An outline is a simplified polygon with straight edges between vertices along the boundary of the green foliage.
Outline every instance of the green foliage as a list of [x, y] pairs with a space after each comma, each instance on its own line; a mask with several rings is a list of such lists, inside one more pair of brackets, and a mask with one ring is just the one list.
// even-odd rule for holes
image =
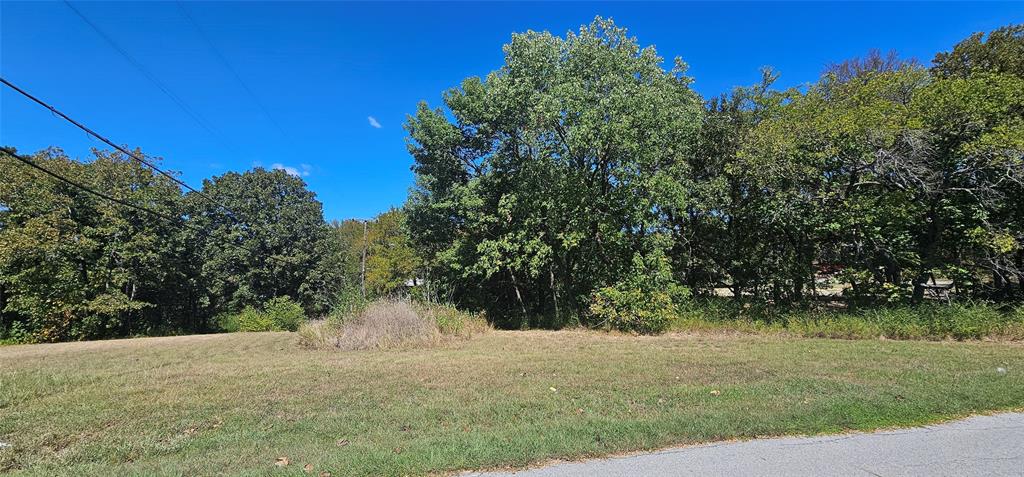
[[282, 331], [282, 329], [270, 314], [251, 306], [247, 306], [237, 315], [238, 331], [243, 332]]
[[440, 333], [445, 336], [468, 337], [488, 331], [489, 325], [482, 314], [471, 314], [459, 309], [453, 305], [449, 304], [423, 303], [418, 305], [422, 314], [429, 317], [435, 322]]
[[658, 248], [648, 256], [634, 255], [633, 267], [629, 274], [615, 286], [601, 288], [593, 294], [589, 308], [591, 322], [597, 326], [621, 331], [645, 334], [657, 334], [665, 331], [676, 314], [676, 307], [688, 297], [688, 290], [674, 283], [667, 258]]
[[[406, 212], [402, 209], [392, 209], [368, 221], [348, 220], [332, 224], [333, 236], [339, 256], [341, 286], [332, 303], [332, 308], [350, 308], [358, 306], [360, 301], [390, 296], [400, 296], [410, 293], [415, 294], [426, 287], [421, 276], [422, 270], [420, 255], [413, 246], [407, 223]], [[411, 281], [414, 285], [411, 289], [407, 286]], [[362, 290], [365, 285], [365, 296]]]
[[799, 336], [848, 339], [868, 339], [883, 338], [904, 340], [923, 339], [933, 340], [950, 339], [961, 340], [994, 338], [999, 339], [1024, 340], [1024, 312], [1021, 308], [1003, 309], [984, 303], [927, 304], [914, 306], [881, 306], [850, 311], [817, 309], [785, 309], [737, 303], [725, 300], [708, 300], [689, 303], [672, 323], [671, 329], [680, 331], [733, 330], [748, 332], [774, 332], [794, 334]]
[[214, 320], [218, 330], [224, 332], [285, 331], [296, 331], [308, 320], [302, 307], [287, 296], [274, 297], [260, 307], [247, 306], [239, 313], [222, 313], [217, 315]]
[[[154, 216], [113, 204], [59, 181], [0, 153], [0, 232], [0, 334], [23, 341], [53, 341], [101, 338], [175, 330], [190, 327], [186, 297], [188, 289], [187, 269], [182, 267], [182, 245], [179, 227]], [[95, 151], [94, 160], [86, 165], [72, 160], [56, 148], [31, 156], [41, 166], [102, 191], [111, 191], [122, 200], [141, 204], [170, 217], [180, 216], [180, 194], [176, 185], [121, 155]]]
[[958, 43], [951, 52], [944, 52], [937, 54], [933, 61], [933, 71], [940, 76], [957, 76], [966, 77], [979, 72], [992, 72], [1010, 74], [1024, 78], [1024, 24], [1012, 24], [997, 29], [987, 34], [980, 32], [974, 34]]
[[301, 306], [296, 303], [286, 296], [272, 298], [264, 306], [264, 311], [271, 319], [277, 328], [286, 331], [296, 331], [299, 327], [306, 319], [305, 313]]
[[[1006, 331], [993, 314], [974, 308], [935, 309], [934, 319], [906, 318], [897, 306], [925, 304], [927, 284], [948, 278], [956, 298], [1018, 304], [1024, 297], [1024, 100], [1024, 24], [973, 35], [935, 57], [931, 68], [875, 52], [830, 66], [811, 86], [781, 91], [772, 87], [779, 74], [766, 68], [759, 83], [702, 103], [681, 59], [668, 62], [610, 20], [600, 18], [563, 36], [531, 31], [511, 36], [501, 67], [482, 78], [472, 76], [444, 93], [442, 109], [421, 104], [406, 123], [416, 182], [405, 206], [367, 221], [324, 222], [321, 205], [300, 177], [260, 168], [204, 180], [201, 198], [117, 153], [95, 151], [93, 161], [75, 162], [55, 148], [33, 156], [48, 169], [173, 219], [168, 221], [105, 201], [0, 155], [0, 339], [38, 342], [245, 328], [230, 313], [263, 306], [276, 297], [290, 297], [274, 327], [293, 330], [304, 316], [346, 316], [362, 311], [367, 299], [409, 295], [428, 302], [447, 301], [484, 314], [496, 325], [511, 328], [591, 325], [645, 333], [660, 332], [675, 313], [690, 321], [688, 295], [717, 296], [727, 289], [746, 313], [807, 308], [827, 282], [850, 284], [841, 298], [857, 310], [883, 305], [885, 315], [791, 320], [807, 332], [968, 338]], [[266, 323], [251, 313], [245, 320], [259, 328]], [[791, 323], [772, 317], [766, 326]]]
[[375, 218], [368, 230], [368, 244], [366, 270], [366, 284], [368, 292], [373, 296], [379, 297], [404, 292], [407, 281], [416, 279], [420, 267], [419, 258], [412, 246], [406, 226], [405, 213], [399, 209], [392, 209]]
[[[284, 173], [260, 170], [227, 174], [204, 183], [203, 192], [240, 214], [229, 218], [223, 209], [193, 194], [184, 197], [177, 185], [118, 153], [95, 152], [92, 162], [77, 163], [55, 148], [32, 156], [44, 168], [163, 215], [165, 219], [107, 201], [34, 170], [4, 154], [0, 154], [0, 176], [11, 179], [0, 183], [0, 337], [27, 342], [90, 339], [147, 334], [171, 334], [237, 328], [230, 313], [248, 305], [257, 307], [275, 296], [290, 295], [311, 312], [325, 311], [334, 280], [331, 245], [318, 202], [301, 181]], [[32, 182], [31, 189], [19, 185]]]
[[445, 104], [452, 114], [422, 104], [407, 124], [417, 181], [407, 206], [412, 237], [425, 259], [431, 280], [440, 291], [470, 308], [484, 310], [500, 327], [559, 326], [573, 323], [585, 314], [592, 292], [620, 281], [630, 270], [634, 251], [671, 247], [666, 241], [653, 239], [665, 214], [685, 208], [687, 179], [682, 159], [691, 151], [702, 113], [699, 96], [691, 90], [685, 63], [677, 59], [668, 71], [653, 47], [643, 47], [613, 22], [601, 18], [563, 37], [535, 32], [516, 34], [504, 48], [505, 65], [483, 78], [468, 78], [445, 94]]
[[235, 313], [224, 312], [215, 316], [212, 321], [217, 331], [229, 333], [240, 331], [241, 326], [239, 320], [239, 314]]
[[589, 310], [597, 324], [612, 329], [643, 334], [656, 334], [666, 331], [674, 315], [674, 309], [672, 301], [668, 294], [663, 292], [645, 292], [639, 289], [623, 289], [619, 287], [605, 287], [594, 293]]
[[[332, 287], [338, 283], [338, 254], [330, 237], [330, 229], [323, 219], [321, 205], [302, 180], [283, 171], [257, 168], [244, 173], [231, 172], [204, 182], [203, 193], [236, 213], [239, 217], [231, 216], [222, 208], [195, 194], [186, 195], [185, 201], [194, 224], [204, 231], [189, 230], [189, 238], [199, 244], [195, 252], [202, 295], [201, 302], [214, 311], [235, 310], [248, 306], [258, 306], [275, 297], [285, 295], [293, 297], [309, 315], [328, 311]], [[233, 247], [228, 243], [245, 244]]]

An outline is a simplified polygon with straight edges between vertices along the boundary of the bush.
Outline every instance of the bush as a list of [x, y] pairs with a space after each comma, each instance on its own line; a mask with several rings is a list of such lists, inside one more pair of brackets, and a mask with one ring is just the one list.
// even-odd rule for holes
[[276, 325], [280, 329], [287, 331], [296, 331], [299, 327], [306, 319], [304, 310], [287, 296], [282, 296], [271, 299], [264, 305], [264, 311]]
[[213, 322], [215, 329], [221, 332], [237, 332], [240, 330], [239, 319], [238, 321], [239, 315], [234, 313], [220, 313], [213, 318]]
[[733, 301], [709, 300], [699, 304], [695, 302], [686, 307], [672, 324], [672, 329], [693, 331], [726, 330], [746, 332], [780, 332], [799, 336], [850, 339], [884, 338], [905, 340], [912, 339], [979, 339], [992, 338], [1016, 340], [1024, 339], [1024, 307], [1005, 311], [984, 303], [925, 304], [916, 306], [883, 307], [857, 310], [779, 309], [766, 306], [747, 306]]
[[223, 313], [216, 316], [213, 321], [218, 330], [224, 332], [290, 331], [297, 331], [306, 318], [305, 313], [299, 305], [286, 296], [274, 298], [265, 303], [262, 309], [249, 306], [239, 313]]
[[270, 316], [266, 313], [256, 309], [251, 306], [247, 306], [241, 313], [237, 315], [237, 319], [239, 327], [237, 331], [246, 332], [277, 331], [281, 331], [281, 329]]
[[400, 348], [406, 347], [428, 346], [443, 342], [449, 338], [465, 338], [488, 331], [490, 327], [482, 316], [468, 314], [448, 305], [416, 304], [408, 300], [387, 299], [373, 302], [357, 312], [349, 315], [332, 314], [328, 319], [304, 324], [299, 328], [300, 343], [304, 346], [313, 348], [332, 347], [348, 350]]
[[425, 316], [436, 324], [440, 333], [447, 336], [468, 337], [489, 331], [490, 327], [483, 315], [475, 315], [464, 312], [451, 305], [430, 303], [417, 305], [419, 313]]
[[593, 294], [589, 310], [598, 326], [621, 331], [645, 334], [657, 334], [666, 331], [675, 315], [673, 300], [668, 293], [658, 291], [646, 293], [639, 289], [621, 289], [617, 287], [605, 287]]
[[644, 334], [657, 334], [666, 331], [677, 315], [676, 306], [689, 299], [690, 291], [674, 281], [671, 268], [668, 259], [661, 248], [656, 248], [647, 254], [634, 253], [632, 268], [624, 278], [613, 286], [601, 288], [592, 294], [589, 309], [591, 322], [601, 328]]

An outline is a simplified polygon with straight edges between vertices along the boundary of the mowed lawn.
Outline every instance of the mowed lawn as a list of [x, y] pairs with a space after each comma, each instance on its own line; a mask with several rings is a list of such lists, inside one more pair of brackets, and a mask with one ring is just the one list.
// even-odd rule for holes
[[[212, 474], [277, 475], [316, 475], [404, 475], [530, 464], [553, 458], [575, 458], [704, 441], [772, 435], [816, 433], [916, 424], [974, 413], [1024, 408], [1024, 346], [1014, 343], [849, 341], [742, 335], [676, 335], [637, 337], [582, 331], [546, 332], [497, 332], [437, 348], [421, 350], [353, 352], [303, 350], [290, 333], [246, 333], [45, 345], [0, 347], [0, 441], [11, 445], [0, 449], [0, 471], [38, 475], [205, 475]], [[289, 465], [274, 465], [285, 456]]]

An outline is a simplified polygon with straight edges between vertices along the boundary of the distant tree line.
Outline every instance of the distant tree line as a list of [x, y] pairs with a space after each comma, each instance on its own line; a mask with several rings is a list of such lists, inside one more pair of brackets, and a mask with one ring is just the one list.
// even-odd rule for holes
[[[58, 179], [0, 152], [0, 293], [0, 339], [20, 342], [77, 340], [127, 336], [237, 330], [245, 317], [267, 318], [258, 312], [268, 307], [281, 307], [284, 298], [301, 306], [305, 316], [314, 317], [376, 297], [410, 293], [409, 281], [417, 279], [420, 261], [411, 247], [402, 210], [391, 210], [371, 220], [325, 223], [320, 202], [301, 179], [283, 171], [258, 168], [242, 173], [230, 172], [203, 182], [200, 191], [184, 193], [176, 183], [123, 154], [94, 150], [92, 161], [75, 161], [55, 147], [23, 158], [90, 191]], [[131, 208], [96, 195], [91, 190], [138, 207]]]
[[243, 173], [228, 173], [204, 182], [201, 192], [184, 194], [178, 185], [119, 153], [94, 152], [95, 159], [85, 163], [72, 160], [56, 148], [29, 156], [33, 162], [65, 178], [159, 214], [148, 213], [110, 202], [34, 169], [0, 153], [0, 290], [0, 333], [8, 339], [19, 341], [54, 341], [122, 336], [211, 331], [214, 315], [260, 305], [276, 297], [290, 297], [311, 314], [321, 313], [329, 307], [331, 288], [338, 283], [338, 254], [320, 205], [301, 179], [276, 170], [257, 169]]
[[829, 66], [816, 83], [785, 90], [774, 88], [778, 74], [766, 68], [759, 83], [706, 101], [693, 91], [685, 62], [677, 58], [667, 70], [653, 47], [644, 47], [609, 20], [600, 19], [564, 37], [534, 32], [512, 35], [502, 67], [483, 78], [470, 77], [444, 94], [445, 110], [421, 104], [406, 124], [416, 181], [405, 206], [372, 219], [326, 223], [320, 204], [301, 179], [278, 170], [232, 172], [204, 181], [200, 192], [184, 193], [177, 184], [121, 154], [96, 151], [90, 162], [75, 161], [56, 148], [28, 156], [43, 168], [159, 214], [128, 208], [56, 179], [0, 153], [0, 340], [51, 341], [218, 330], [218, 316], [256, 309], [287, 297], [300, 305], [307, 316], [318, 316], [380, 296], [406, 294], [482, 311], [499, 327], [558, 327], [577, 323], [646, 332], [663, 330], [672, 310], [696, 296], [713, 296], [727, 289], [734, 298], [773, 305], [801, 305], [816, 296], [824, 275], [850, 285], [843, 295], [852, 306], [921, 302], [930, 279], [953, 279], [958, 296], [1002, 302], [1021, 301], [1024, 281], [1024, 24], [972, 36], [936, 56], [929, 67], [879, 51]]
[[643, 331], [660, 327], [666, 310], [692, 294], [710, 295], [726, 287], [735, 298], [796, 305], [813, 297], [825, 272], [853, 286], [844, 292], [851, 303], [920, 302], [934, 277], [952, 279], [960, 296], [999, 300], [1020, 300], [1024, 269], [1024, 25], [1012, 25], [962, 40], [952, 51], [937, 54], [930, 67], [877, 52], [828, 67], [817, 82], [798, 88], [775, 90], [777, 73], [766, 68], [759, 83], [704, 102], [693, 90], [682, 59], [666, 70], [653, 47], [644, 47], [609, 20], [600, 19], [563, 38], [545, 32], [516, 34], [504, 49], [505, 65], [483, 78], [471, 77], [444, 94], [445, 110], [422, 103], [407, 123], [417, 182], [406, 207], [411, 235], [436, 286], [449, 290], [455, 302], [483, 310], [505, 327], [557, 326], [580, 321]]

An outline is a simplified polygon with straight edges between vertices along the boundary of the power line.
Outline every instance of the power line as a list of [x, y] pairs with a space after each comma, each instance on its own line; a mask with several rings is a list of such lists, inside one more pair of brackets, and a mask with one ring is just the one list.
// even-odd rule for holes
[[176, 218], [151, 209], [122, 200], [91, 188], [71, 179], [64, 177], [41, 166], [34, 161], [18, 154], [8, 147], [0, 147], [0, 151], [21, 162], [54, 178], [99, 197], [133, 209], [145, 212], [170, 222], [182, 222], [180, 217]]
[[227, 207], [201, 191], [197, 190], [173, 175], [160, 169], [156, 165], [137, 154], [128, 150], [121, 146], [114, 143], [110, 140], [68, 116], [56, 108], [15, 85], [3, 77], [0, 77], [0, 82], [16, 91], [27, 98], [38, 104], [92, 136], [142, 164], [190, 191], [195, 193], [217, 206], [225, 210], [234, 220], [236, 214]]
[[90, 27], [110, 46], [120, 54], [134, 67], [138, 70], [170, 99], [198, 125], [206, 131], [224, 146], [233, 151], [238, 151], [227, 142], [224, 137], [212, 128], [199, 114], [172, 91], [156, 76], [132, 56], [99, 27], [68, 1], [64, 0], [64, 4], [70, 8], [80, 19]]
[[281, 135], [287, 139], [289, 137], [280, 124], [274, 118], [270, 113], [268, 109], [217, 47], [205, 31], [188, 11], [181, 0], [178, 0], [176, 3], [180, 11], [185, 18], [194, 28], [205, 43], [208, 48], [224, 67], [232, 74], [234, 78], [263, 113], [268, 120], [278, 131]]
[[[176, 217], [114, 197], [110, 195], [63, 176], [40, 165], [28, 157], [17, 154], [13, 149], [6, 147], [0, 147], [1, 152], [47, 175], [67, 184], [101, 198], [129, 208], [150, 214], [164, 220], [173, 225], [181, 225], [200, 232], [204, 236], [208, 236], [208, 230], [185, 220], [181, 217]], [[279, 258], [272, 255], [267, 255], [268, 258], [279, 263], [290, 265], [297, 265], [292, 261]], [[240, 244], [228, 241], [221, 242], [253, 254], [255, 252]]]
[[[225, 205], [214, 199], [207, 194], [192, 187], [168, 172], [164, 171], [151, 162], [137, 154], [115, 143], [84, 125], [76, 121], [54, 107], [13, 84], [1, 76], [0, 82], [40, 105], [94, 137], [179, 185], [205, 199], [226, 212], [226, 216], [236, 224], [242, 223], [237, 214]], [[48, 174], [68, 183], [85, 190], [86, 188], [68, 179], [60, 177], [49, 171], [43, 170]], [[272, 256], [267, 257], [271, 259], [283, 263], [295, 264], [294, 263], [278, 259]], [[1, 148], [4, 152], [17, 156], [13, 152], [5, 148]], [[128, 207], [137, 208], [140, 207], [132, 204]], [[21, 162], [25, 162], [25, 158], [20, 158]], [[38, 170], [42, 166], [35, 165]], [[116, 202], [121, 202], [110, 198]]]

